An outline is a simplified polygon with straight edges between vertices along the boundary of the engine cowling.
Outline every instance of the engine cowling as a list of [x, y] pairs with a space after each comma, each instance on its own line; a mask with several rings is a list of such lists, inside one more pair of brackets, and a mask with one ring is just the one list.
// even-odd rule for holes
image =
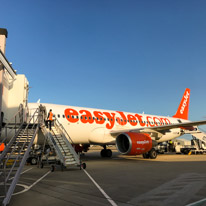
[[153, 146], [153, 142], [149, 134], [144, 133], [140, 133], [126, 132], [127, 133], [123, 133], [116, 137], [116, 146], [119, 152], [125, 155], [137, 155], [145, 153], [151, 150]]

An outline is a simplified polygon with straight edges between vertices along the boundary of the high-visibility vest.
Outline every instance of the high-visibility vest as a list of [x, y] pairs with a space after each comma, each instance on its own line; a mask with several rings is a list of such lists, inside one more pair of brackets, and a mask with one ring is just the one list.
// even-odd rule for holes
[[52, 121], [53, 119], [53, 113], [51, 112], [49, 112], [49, 120]]
[[0, 143], [0, 152], [2, 152], [5, 148], [5, 144], [4, 143]]

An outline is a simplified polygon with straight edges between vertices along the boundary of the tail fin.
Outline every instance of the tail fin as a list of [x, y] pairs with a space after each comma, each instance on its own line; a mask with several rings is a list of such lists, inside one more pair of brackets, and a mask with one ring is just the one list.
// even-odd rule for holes
[[188, 119], [189, 107], [190, 94], [190, 90], [191, 89], [187, 88], [186, 89], [183, 96], [177, 111], [175, 115], [172, 117], [176, 118], [185, 119], [187, 120]]

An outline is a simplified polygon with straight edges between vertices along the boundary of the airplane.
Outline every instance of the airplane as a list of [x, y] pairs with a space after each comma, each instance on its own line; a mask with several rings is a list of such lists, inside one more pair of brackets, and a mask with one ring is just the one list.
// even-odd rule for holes
[[[101, 151], [101, 157], [112, 157], [112, 151], [106, 147], [110, 145], [115, 145], [120, 153], [124, 155], [138, 155], [142, 154], [144, 158], [148, 158], [155, 159], [157, 156], [157, 152], [155, 149], [158, 143], [168, 141], [178, 137], [182, 135], [190, 133], [191, 134], [200, 133], [197, 126], [206, 124], [206, 121], [188, 121], [190, 93], [190, 89], [186, 88], [183, 96], [175, 115], [171, 117], [125, 112], [81, 107], [41, 103], [29, 103], [29, 109], [33, 109], [38, 108], [40, 104], [46, 107], [47, 112], [51, 109], [54, 115], [67, 131], [71, 138], [74, 144], [81, 144], [85, 151], [89, 148], [90, 145], [100, 145], [104, 148]], [[206, 137], [205, 133], [203, 134], [203, 141]]]

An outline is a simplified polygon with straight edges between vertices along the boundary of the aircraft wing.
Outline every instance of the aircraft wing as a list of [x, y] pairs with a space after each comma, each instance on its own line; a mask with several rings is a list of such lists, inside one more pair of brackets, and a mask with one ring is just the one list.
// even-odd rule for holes
[[111, 130], [110, 133], [111, 135], [116, 136], [122, 133], [127, 132], [133, 132], [140, 133], [146, 132], [144, 133], [151, 132], [164, 133], [170, 129], [181, 128], [185, 130], [189, 130], [193, 131], [195, 128], [195, 126], [204, 125], [206, 124], [206, 120], [202, 121], [197, 121], [189, 122], [174, 124], [169, 124], [161, 126], [147, 127], [137, 128], [131, 129], [127, 129]]

